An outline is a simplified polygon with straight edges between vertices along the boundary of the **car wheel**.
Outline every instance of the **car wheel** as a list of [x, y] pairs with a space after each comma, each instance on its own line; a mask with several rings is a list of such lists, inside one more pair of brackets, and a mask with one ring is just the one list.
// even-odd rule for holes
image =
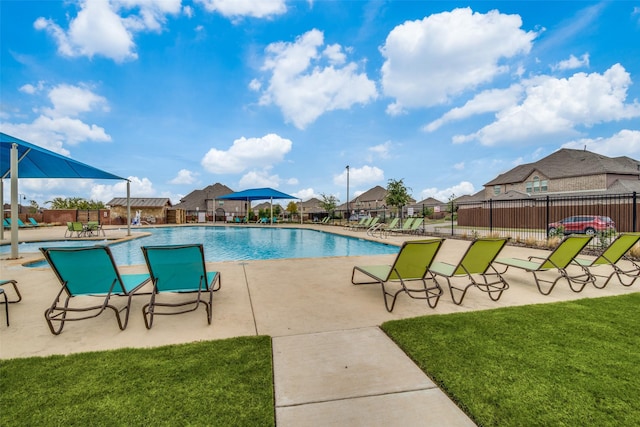
[[596, 230], [592, 228], [586, 228], [585, 230], [585, 234], [591, 236], [595, 236], [596, 234]]
[[548, 234], [553, 235], [555, 235], [557, 231], [558, 230], [554, 227], [550, 227], [548, 230]]

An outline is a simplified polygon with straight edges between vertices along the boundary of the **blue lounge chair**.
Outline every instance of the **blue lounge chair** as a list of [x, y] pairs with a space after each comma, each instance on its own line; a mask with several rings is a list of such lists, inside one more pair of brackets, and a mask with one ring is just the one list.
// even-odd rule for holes
[[[415, 299], [426, 299], [429, 306], [435, 308], [443, 291], [429, 269], [444, 239], [431, 239], [404, 242], [392, 265], [354, 266], [351, 281], [354, 285], [371, 284], [381, 284], [385, 307], [389, 313], [393, 310], [398, 295], [403, 292]], [[400, 289], [394, 292], [386, 287], [391, 282], [400, 283]], [[355, 280], [356, 272], [364, 274], [369, 278], [365, 281]], [[417, 287], [412, 287], [410, 283], [418, 283]]]
[[[150, 280], [149, 274], [120, 274], [108, 246], [94, 246], [92, 247], [75, 247], [39, 248], [45, 257], [59, 280], [61, 288], [52, 305], [45, 311], [44, 315], [50, 329], [54, 336], [60, 334], [66, 321], [77, 321], [97, 317], [108, 308], [114, 311], [120, 329], [124, 330], [128, 323], [132, 296]], [[75, 307], [69, 305], [76, 297], [94, 297], [98, 300], [98, 304]], [[112, 304], [113, 297], [126, 297], [127, 301], [125, 305], [118, 307]], [[120, 316], [124, 311], [124, 321]], [[64, 293], [64, 301], [60, 301]], [[78, 299], [86, 302], [84, 298]]]
[[[152, 328], [154, 315], [168, 315], [179, 314], [197, 310], [202, 303], [206, 309], [208, 325], [212, 320], [212, 311], [213, 293], [221, 288], [221, 278], [219, 272], [207, 272], [205, 262], [204, 249], [202, 244], [185, 245], [143, 246], [142, 251], [152, 279], [153, 287], [150, 302], [143, 307], [143, 313], [147, 329]], [[166, 293], [191, 294], [192, 298], [177, 302], [159, 302], [157, 298]]]

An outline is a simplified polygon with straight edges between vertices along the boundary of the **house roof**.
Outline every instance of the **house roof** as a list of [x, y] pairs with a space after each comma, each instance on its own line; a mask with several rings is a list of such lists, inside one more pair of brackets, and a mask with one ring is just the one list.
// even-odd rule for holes
[[352, 199], [351, 201], [352, 203], [356, 201], [364, 202], [369, 201], [380, 201], [381, 204], [383, 204], [387, 194], [387, 190], [380, 186], [376, 186]]
[[[130, 198], [130, 206], [140, 208], [151, 207], [155, 208], [159, 207], [172, 206], [171, 202], [169, 198]], [[114, 198], [105, 205], [111, 206], [127, 206], [127, 198]]]
[[431, 207], [434, 206], [439, 206], [448, 204], [446, 202], [442, 202], [432, 197], [430, 197], [415, 203], [415, 205], [417, 205], [422, 206], [422, 205]]
[[588, 151], [563, 148], [536, 162], [520, 165], [498, 176], [484, 185], [487, 186], [508, 184], [524, 182], [535, 170], [542, 175], [549, 179], [554, 179], [605, 174], [640, 176], [640, 162], [625, 156], [612, 158]]
[[205, 211], [207, 208], [207, 200], [212, 200], [217, 198], [220, 196], [233, 193], [233, 190], [223, 184], [217, 183], [216, 184], [210, 185], [202, 189], [195, 190], [182, 198], [180, 202], [173, 207], [176, 209], [182, 209], [186, 211], [194, 211], [198, 209]]

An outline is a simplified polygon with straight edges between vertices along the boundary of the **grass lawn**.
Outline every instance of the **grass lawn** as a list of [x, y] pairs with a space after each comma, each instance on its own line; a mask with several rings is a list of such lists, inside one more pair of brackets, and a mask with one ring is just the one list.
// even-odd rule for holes
[[480, 426], [640, 426], [640, 293], [622, 296], [580, 300], [571, 302], [504, 308], [494, 310], [433, 316], [386, 322], [381, 328]]
[[176, 426], [180, 425], [271, 426], [275, 424], [271, 341], [270, 337], [260, 336], [201, 342], [148, 349], [126, 349], [39, 358], [0, 360], [0, 426], [52, 425], [102, 426]]

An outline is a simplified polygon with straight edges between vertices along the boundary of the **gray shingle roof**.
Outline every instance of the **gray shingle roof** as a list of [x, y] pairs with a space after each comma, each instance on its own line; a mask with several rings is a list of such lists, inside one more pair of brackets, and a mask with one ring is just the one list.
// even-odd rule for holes
[[[147, 207], [157, 207], [172, 206], [171, 202], [169, 198], [156, 198], [145, 197], [141, 198], [130, 198], [130, 207], [138, 207], [142, 208]], [[127, 206], [127, 198], [113, 198], [113, 199], [105, 205], [112, 206]]]
[[612, 158], [584, 150], [565, 149], [561, 149], [534, 163], [520, 165], [498, 176], [484, 185], [487, 186], [508, 184], [524, 182], [533, 172], [537, 171], [546, 178], [551, 179], [607, 174], [640, 176], [640, 162], [625, 156]]

